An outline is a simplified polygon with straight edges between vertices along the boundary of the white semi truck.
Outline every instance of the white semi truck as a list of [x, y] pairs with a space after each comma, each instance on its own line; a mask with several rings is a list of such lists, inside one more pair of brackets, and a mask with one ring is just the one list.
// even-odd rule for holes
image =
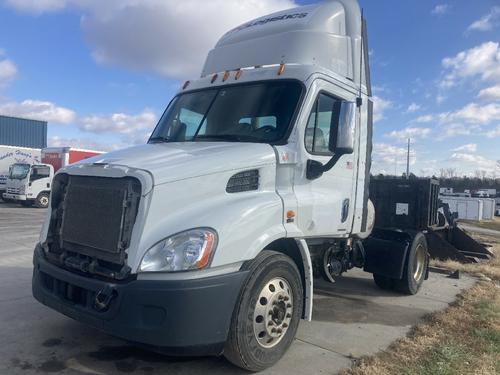
[[6, 191], [6, 184], [8, 179], [10, 167], [16, 163], [33, 164], [40, 163], [41, 153], [41, 149], [30, 148], [11, 146], [0, 145], [0, 198], [2, 198], [2, 194]]
[[[373, 106], [371, 96], [366, 31], [357, 0], [333, 0], [276, 13], [245, 24], [225, 34], [208, 56], [200, 79], [184, 83], [165, 111], [147, 144], [95, 157], [61, 169], [54, 178], [50, 208], [34, 256], [33, 294], [37, 300], [61, 313], [128, 340], [174, 355], [225, 355], [233, 364], [257, 372], [277, 362], [293, 342], [300, 319], [312, 319], [314, 277], [321, 275], [330, 281], [352, 267], [364, 267], [381, 287], [416, 294], [427, 275], [428, 257], [426, 239], [421, 232], [390, 231], [373, 240], [374, 211], [369, 199]], [[398, 214], [408, 215], [408, 204], [397, 205]]]

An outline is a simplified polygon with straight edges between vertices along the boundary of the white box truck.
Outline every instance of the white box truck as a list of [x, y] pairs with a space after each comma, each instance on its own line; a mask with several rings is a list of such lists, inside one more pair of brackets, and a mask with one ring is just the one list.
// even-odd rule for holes
[[41, 152], [41, 162], [31, 164], [21, 161], [11, 165], [9, 174], [7, 177], [3, 199], [6, 200], [19, 203], [26, 206], [34, 205], [39, 208], [47, 208], [49, 203], [51, 186], [54, 175], [59, 169], [70, 164], [101, 154], [103, 152], [78, 149], [67, 147], [52, 147], [50, 148], [44, 148]]
[[0, 145], [0, 199], [2, 195], [6, 190], [6, 185], [11, 165], [18, 163], [30, 164], [40, 163], [41, 157], [41, 150], [39, 149], [11, 146]]
[[366, 31], [357, 0], [336, 0], [279, 12], [245, 24], [225, 34], [208, 55], [201, 78], [184, 83], [167, 108], [147, 144], [95, 157], [61, 169], [54, 178], [49, 212], [34, 254], [33, 295], [38, 301], [66, 315], [120, 337], [168, 353], [178, 355], [225, 355], [233, 364], [255, 372], [275, 364], [293, 342], [300, 319], [312, 318], [314, 276], [321, 275], [330, 281], [352, 267], [363, 267], [372, 274], [379, 287], [416, 294], [428, 273], [427, 242], [422, 231], [386, 231], [366, 243], [373, 226], [374, 210], [369, 200], [373, 105], [371, 98]]

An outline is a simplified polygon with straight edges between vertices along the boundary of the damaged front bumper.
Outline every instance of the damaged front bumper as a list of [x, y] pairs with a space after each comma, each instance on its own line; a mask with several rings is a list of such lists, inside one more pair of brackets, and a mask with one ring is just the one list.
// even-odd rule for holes
[[227, 336], [234, 307], [242, 285], [247, 275], [247, 270], [218, 276], [199, 279], [158, 281], [133, 279], [121, 282], [110, 282], [81, 275], [54, 265], [46, 259], [42, 249], [38, 244], [34, 254], [34, 269], [32, 287], [34, 296], [39, 302], [76, 320], [90, 325], [120, 338], [154, 347], [167, 354], [176, 355], [216, 355], [222, 352]]

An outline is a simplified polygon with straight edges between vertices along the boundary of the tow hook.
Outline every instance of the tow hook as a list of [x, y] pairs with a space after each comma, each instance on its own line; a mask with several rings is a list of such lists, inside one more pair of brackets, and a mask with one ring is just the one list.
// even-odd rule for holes
[[97, 293], [94, 302], [94, 309], [100, 312], [104, 312], [107, 311], [112, 300], [116, 297], [117, 293], [115, 289], [112, 287], [108, 285], [107, 285]]

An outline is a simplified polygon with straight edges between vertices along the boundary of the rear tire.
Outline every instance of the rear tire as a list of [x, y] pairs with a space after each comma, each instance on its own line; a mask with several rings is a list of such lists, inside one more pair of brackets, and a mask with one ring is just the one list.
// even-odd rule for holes
[[38, 208], [47, 208], [49, 204], [49, 193], [45, 192], [43, 192], [39, 194], [35, 201], [35, 206]]
[[421, 233], [417, 233], [413, 241], [405, 262], [403, 274], [403, 278], [400, 280], [395, 280], [395, 288], [402, 293], [410, 295], [414, 295], [418, 293], [425, 279], [429, 263], [429, 259], [427, 242], [425, 236]]
[[377, 274], [373, 274], [373, 278], [375, 283], [380, 289], [387, 290], [392, 290], [394, 289], [394, 285], [396, 280], [388, 277]]
[[302, 315], [303, 299], [303, 290], [300, 273], [296, 265], [291, 258], [278, 252], [266, 250], [262, 252], [244, 268], [250, 271], [247, 280], [243, 286], [233, 314], [227, 342], [224, 351], [224, 356], [236, 366], [251, 371], [260, 371], [277, 363], [293, 342]]

